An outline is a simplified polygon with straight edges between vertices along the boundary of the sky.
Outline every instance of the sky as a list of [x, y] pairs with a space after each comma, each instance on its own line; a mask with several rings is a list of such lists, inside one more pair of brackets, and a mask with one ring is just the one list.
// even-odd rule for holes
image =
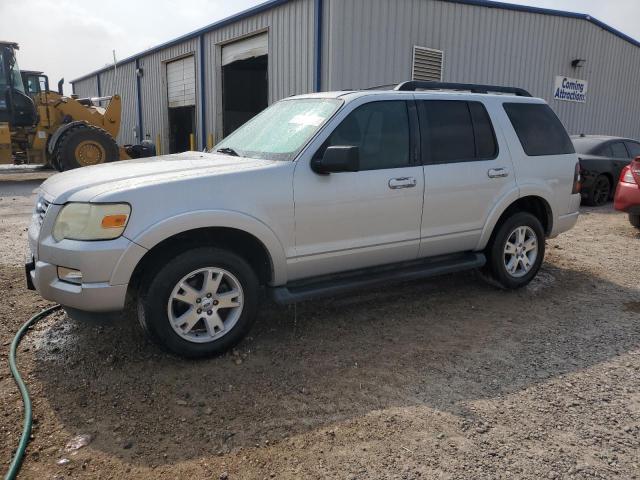
[[[99, 0], [0, 0], [0, 17], [2, 24], [0, 39], [18, 42], [21, 48], [17, 55], [21, 69], [43, 71], [48, 74], [52, 88], [62, 76], [66, 79], [65, 92], [70, 93], [68, 81], [112, 63], [114, 49], [117, 59], [122, 59], [263, 2], [264, 0]], [[512, 3], [586, 13], [640, 41], [640, 0], [502, 0]]]

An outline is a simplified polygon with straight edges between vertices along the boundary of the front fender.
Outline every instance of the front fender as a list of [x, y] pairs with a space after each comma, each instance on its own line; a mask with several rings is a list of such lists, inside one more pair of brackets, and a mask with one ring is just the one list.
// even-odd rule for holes
[[[148, 228], [132, 238], [126, 237], [146, 250], [150, 250], [161, 242], [173, 236], [190, 230], [213, 227], [230, 228], [240, 230], [252, 235], [264, 245], [270, 257], [272, 272], [271, 284], [276, 285], [286, 284], [286, 256], [282, 244], [276, 235], [266, 224], [254, 217], [240, 212], [221, 210], [201, 210], [177, 215], [166, 219]], [[113, 276], [121, 279], [130, 277], [138, 261], [134, 262], [119, 262]]]

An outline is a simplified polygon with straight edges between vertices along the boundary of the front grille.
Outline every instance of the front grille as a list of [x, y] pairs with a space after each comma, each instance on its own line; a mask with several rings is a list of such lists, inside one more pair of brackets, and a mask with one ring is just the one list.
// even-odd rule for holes
[[35, 219], [37, 222], [38, 226], [41, 226], [45, 217], [47, 211], [51, 203], [44, 199], [44, 197], [39, 197], [35, 207], [34, 214]]

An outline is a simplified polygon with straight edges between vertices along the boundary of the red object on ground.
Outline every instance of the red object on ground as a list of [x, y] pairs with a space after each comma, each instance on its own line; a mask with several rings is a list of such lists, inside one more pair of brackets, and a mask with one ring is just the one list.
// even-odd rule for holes
[[640, 157], [638, 157], [622, 170], [621, 174], [615, 194], [614, 201], [614, 209], [634, 214], [640, 214]]

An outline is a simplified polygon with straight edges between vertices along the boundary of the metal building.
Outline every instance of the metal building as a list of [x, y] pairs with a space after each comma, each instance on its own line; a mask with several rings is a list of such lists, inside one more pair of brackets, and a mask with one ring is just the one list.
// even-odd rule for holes
[[72, 81], [74, 93], [82, 97], [95, 97], [118, 93], [123, 97], [123, 125], [118, 140], [122, 143], [135, 143], [139, 138], [160, 139], [162, 153], [187, 149], [189, 132], [195, 134], [198, 149], [218, 140], [273, 101], [296, 94], [322, 90], [339, 90], [397, 83], [411, 78], [518, 86], [546, 99], [571, 133], [598, 133], [640, 138], [640, 87], [640, 43], [588, 15], [480, 0], [272, 0]]

